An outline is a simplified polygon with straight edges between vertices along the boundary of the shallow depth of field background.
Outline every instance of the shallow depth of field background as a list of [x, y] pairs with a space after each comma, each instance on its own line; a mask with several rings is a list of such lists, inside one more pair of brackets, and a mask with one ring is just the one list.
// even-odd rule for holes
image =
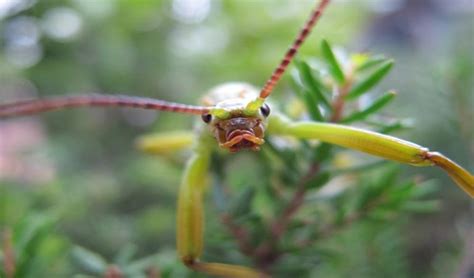
[[[0, 0], [0, 102], [42, 96], [92, 92], [137, 95], [193, 104], [211, 87], [227, 81], [246, 81], [261, 87], [277, 64], [305, 20], [314, 1], [298, 1], [138, 0], [36, 0]], [[59, 215], [59, 219], [44, 246], [43, 255], [53, 258], [44, 273], [65, 277], [82, 272], [68, 255], [72, 246], [79, 245], [111, 259], [123, 246], [135, 245], [139, 256], [160, 254], [170, 262], [178, 264], [174, 254], [175, 200], [186, 154], [156, 158], [139, 153], [134, 147], [134, 138], [144, 133], [191, 128], [195, 120], [192, 116], [125, 109], [77, 109], [30, 117], [0, 121], [0, 229], [16, 225], [19, 221], [45, 214]], [[325, 38], [335, 45], [356, 52], [380, 53], [395, 60], [395, 68], [379, 88], [398, 90], [398, 97], [385, 113], [412, 121], [412, 128], [398, 132], [398, 136], [442, 152], [474, 172], [474, 4], [468, 0], [445, 1], [361, 0], [357, 1], [334, 1], [302, 49], [299, 58], [318, 55], [321, 38]], [[442, 205], [439, 212], [408, 217], [404, 220], [401, 234], [393, 234], [404, 243], [400, 254], [406, 264], [406, 273], [390, 273], [391, 277], [448, 277], [463, 271], [474, 249], [473, 205], [471, 200], [439, 170], [402, 166], [404, 175], [421, 179], [436, 179], [440, 189], [436, 194]], [[252, 172], [252, 158], [247, 154], [235, 154], [233, 176], [248, 175], [258, 183], [258, 173]], [[287, 75], [275, 91], [272, 100], [286, 99], [292, 94]], [[348, 248], [347, 258], [369, 251], [367, 246]], [[370, 268], [370, 262], [352, 264], [353, 269]], [[219, 229], [219, 221], [208, 219], [209, 229]], [[337, 268], [329, 271], [336, 278], [339, 274]], [[212, 210], [212, 198], [207, 203]]]

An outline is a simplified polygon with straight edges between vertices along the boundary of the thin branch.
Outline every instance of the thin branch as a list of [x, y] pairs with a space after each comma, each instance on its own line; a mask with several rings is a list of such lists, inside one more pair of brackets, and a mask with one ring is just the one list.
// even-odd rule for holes
[[155, 266], [150, 267], [147, 271], [147, 277], [150, 278], [161, 278], [161, 273], [159, 268]]
[[231, 215], [227, 214], [223, 214], [221, 217], [221, 222], [226, 226], [229, 231], [234, 237], [237, 242], [240, 251], [244, 254], [248, 256], [250, 256], [253, 254], [254, 250], [249, 241], [249, 234], [247, 230], [241, 226], [235, 223], [232, 218]]
[[8, 228], [4, 230], [3, 237], [3, 252], [4, 256], [3, 261], [4, 266], [5, 274], [7, 278], [13, 278], [15, 275], [16, 265], [14, 252], [13, 248], [12, 237], [12, 233], [11, 229]]
[[328, 238], [328, 237], [349, 227], [356, 222], [362, 219], [368, 215], [374, 210], [378, 207], [386, 200], [386, 196], [382, 195], [370, 202], [358, 211], [354, 212], [346, 217], [345, 217], [343, 221], [339, 223], [332, 223], [328, 225], [322, 229], [317, 233], [317, 238], [310, 239], [301, 241], [297, 244], [300, 248], [301, 247], [309, 246], [313, 244], [317, 241]]
[[336, 87], [336, 89], [335, 89], [337, 93], [336, 97], [332, 105], [333, 109], [333, 113], [329, 121], [335, 123], [340, 121], [343, 115], [343, 113], [345, 102], [345, 98], [346, 96], [349, 92], [352, 87], [353, 83], [353, 77], [352, 68], [346, 75], [346, 79], [344, 83], [340, 88]]
[[306, 175], [298, 182], [296, 190], [288, 204], [282, 212], [280, 216], [276, 218], [270, 226], [270, 235], [269, 239], [258, 246], [255, 250], [253, 255], [257, 265], [264, 270], [267, 270], [271, 265], [275, 263], [282, 254], [279, 250], [276, 249], [275, 244], [284, 235], [287, 230], [288, 225], [293, 217], [304, 203], [304, 198], [307, 191], [306, 183], [319, 173], [319, 163], [313, 163], [310, 167]]
[[278, 240], [282, 235], [285, 231], [290, 221], [293, 216], [299, 209], [304, 202], [304, 198], [307, 190], [306, 183], [314, 177], [319, 173], [319, 163], [313, 163], [307, 173], [300, 181], [297, 186], [297, 189], [291, 200], [283, 212], [280, 218], [275, 221], [271, 227], [271, 232], [274, 239]]
[[124, 277], [122, 272], [119, 268], [118, 266], [114, 265], [110, 265], [107, 269], [104, 275], [104, 278], [120, 278]]
[[[274, 221], [270, 226], [270, 238], [255, 249], [255, 251], [253, 255], [256, 262], [263, 270], [265, 270], [275, 263], [278, 258], [282, 255], [281, 251], [276, 249], [276, 244], [286, 232], [287, 228], [293, 217], [298, 211], [304, 203], [305, 196], [307, 192], [306, 183], [319, 173], [320, 164], [315, 160], [311, 165], [307, 172], [300, 180], [296, 186], [296, 190], [291, 199], [279, 217], [276, 217]], [[340, 89], [336, 88], [338, 94], [333, 104], [333, 113], [330, 120], [332, 122], [337, 122], [342, 118], [346, 96], [350, 90], [353, 84], [353, 74], [351, 69], [347, 74], [346, 78]]]

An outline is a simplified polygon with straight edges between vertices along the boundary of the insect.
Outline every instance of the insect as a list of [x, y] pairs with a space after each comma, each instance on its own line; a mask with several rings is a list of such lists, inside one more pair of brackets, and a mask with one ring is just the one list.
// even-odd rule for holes
[[[177, 249], [183, 263], [192, 269], [212, 275], [242, 277], [259, 277], [265, 275], [249, 268], [226, 264], [202, 262], [199, 260], [203, 249], [203, 196], [207, 181], [207, 174], [211, 154], [216, 145], [231, 152], [238, 152], [244, 150], [258, 151], [265, 142], [265, 134], [292, 136], [301, 139], [313, 139], [357, 150], [387, 159], [418, 166], [437, 166], [446, 171], [456, 184], [474, 198], [474, 177], [466, 170], [441, 154], [401, 139], [339, 124], [323, 123], [309, 121], [301, 122], [292, 121], [276, 111], [271, 111], [266, 101], [303, 43], [330, 2], [329, 0], [322, 0], [316, 7], [305, 25], [279, 65], [260, 91], [245, 83], [228, 83], [218, 86], [203, 98], [202, 106], [187, 105], [147, 98], [111, 95], [84, 95], [21, 101], [12, 103], [0, 104], [0, 118], [20, 116], [62, 109], [87, 106], [96, 106], [100, 107], [117, 106], [166, 111], [200, 116], [205, 124], [200, 126], [194, 137], [193, 154], [187, 164], [179, 190], [177, 226]], [[181, 137], [176, 138], [162, 137], [160, 138], [146, 138], [140, 142], [142, 149], [152, 151], [158, 149], [177, 149], [189, 146], [191, 140]]]

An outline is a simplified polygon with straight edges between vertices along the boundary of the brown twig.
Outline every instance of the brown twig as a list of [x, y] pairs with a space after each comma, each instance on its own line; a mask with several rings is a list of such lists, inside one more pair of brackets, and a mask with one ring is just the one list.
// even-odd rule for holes
[[258, 246], [255, 250], [253, 255], [256, 262], [264, 271], [277, 260], [282, 254], [275, 248], [275, 244], [284, 234], [287, 230], [288, 225], [293, 217], [304, 203], [304, 198], [307, 191], [306, 183], [319, 173], [319, 163], [313, 163], [305, 176], [301, 178], [297, 185], [297, 189], [288, 204], [282, 212], [280, 216], [276, 218], [272, 224], [270, 224], [270, 238]]
[[147, 271], [147, 277], [150, 278], [161, 278], [161, 273], [158, 267], [152, 266], [154, 267], [150, 267]]
[[325, 239], [332, 235], [345, 229], [352, 225], [353, 223], [358, 221], [370, 214], [373, 210], [380, 206], [386, 199], [384, 195], [383, 195], [370, 202], [358, 211], [354, 212], [346, 217], [345, 217], [343, 221], [338, 223], [332, 223], [328, 225], [322, 229], [317, 233], [317, 238], [310, 239], [308, 240], [300, 241], [297, 245], [301, 247], [308, 246], [312, 245], [315, 242], [320, 240]]
[[104, 275], [104, 278], [122, 278], [123, 276], [122, 272], [119, 268], [118, 266], [114, 265], [109, 265]]
[[250, 243], [249, 242], [249, 234], [247, 230], [233, 221], [231, 215], [227, 214], [223, 214], [221, 217], [221, 222], [228, 228], [229, 232], [233, 235], [237, 242], [240, 251], [244, 254], [248, 256], [252, 255], [254, 251]]
[[15, 274], [16, 266], [12, 240], [12, 233], [11, 229], [8, 228], [4, 230], [3, 237], [3, 246], [4, 262], [3, 260], [4, 266], [5, 274], [7, 278], [13, 278]]
[[346, 75], [346, 79], [344, 83], [340, 88], [336, 86], [336, 93], [337, 91], [336, 97], [332, 105], [333, 109], [333, 113], [329, 121], [334, 123], [338, 122], [342, 119], [345, 102], [345, 98], [346, 96], [349, 92], [352, 87], [353, 83], [353, 77], [352, 68]]
[[[254, 258], [258, 266], [265, 270], [277, 260], [282, 255], [281, 252], [276, 249], [276, 242], [278, 242], [287, 230], [288, 225], [293, 217], [303, 205], [305, 196], [307, 192], [306, 183], [318, 174], [320, 166], [318, 162], [313, 162], [307, 173], [301, 178], [296, 187], [297, 189], [288, 204], [282, 212], [280, 216], [275, 218], [274, 222], [270, 226], [270, 238], [255, 249]], [[346, 72], [346, 80], [340, 88], [336, 87], [337, 94], [336, 98], [332, 105], [333, 107], [333, 112], [330, 121], [333, 122], [338, 122], [342, 118], [345, 104], [345, 97], [349, 92], [353, 84], [353, 74], [351, 68], [347, 74]]]
[[[262, 270], [265, 271], [278, 260], [282, 253], [277, 247], [277, 243], [285, 233], [291, 220], [304, 203], [305, 196], [307, 192], [306, 183], [319, 173], [320, 164], [316, 161], [312, 163], [307, 172], [299, 181], [296, 186], [296, 190], [288, 203], [281, 213], [270, 225], [269, 238], [256, 247], [252, 246], [249, 241], [249, 232], [244, 228], [234, 222], [231, 216], [227, 214], [222, 216], [221, 220], [236, 240], [241, 252], [247, 256], [252, 257], [257, 266]], [[330, 118], [331, 123], [340, 121], [343, 115], [345, 103], [345, 97], [349, 92], [353, 84], [353, 74], [351, 69], [346, 75], [346, 81], [341, 86], [336, 88], [337, 95], [333, 103], [333, 112]], [[353, 219], [348, 221], [347, 225], [358, 219], [358, 216]]]
[[319, 163], [313, 163], [309, 169], [307, 173], [299, 182], [296, 190], [291, 200], [286, 207], [283, 212], [280, 218], [275, 221], [271, 227], [271, 232], [274, 239], [278, 240], [282, 235], [285, 231], [290, 221], [293, 216], [298, 210], [304, 202], [304, 198], [307, 190], [306, 183], [319, 173]]

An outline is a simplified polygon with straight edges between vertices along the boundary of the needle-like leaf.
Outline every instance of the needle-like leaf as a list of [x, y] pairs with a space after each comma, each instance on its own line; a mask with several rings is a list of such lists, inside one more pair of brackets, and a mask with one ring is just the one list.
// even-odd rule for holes
[[83, 267], [86, 271], [91, 272], [95, 274], [103, 274], [107, 268], [107, 263], [105, 259], [100, 255], [96, 253], [86, 249], [80, 246], [75, 246], [72, 251], [72, 255], [75, 261]]
[[370, 115], [378, 111], [384, 107], [388, 104], [394, 99], [396, 95], [396, 91], [389, 91], [378, 98], [366, 108], [360, 111], [356, 112], [341, 120], [342, 123], [349, 123], [360, 120], [364, 119]]
[[324, 117], [323, 117], [321, 112], [318, 107], [319, 100], [317, 96], [309, 91], [309, 89], [306, 89], [303, 83], [301, 71], [298, 72], [294, 71], [292, 75], [293, 77], [293, 83], [295, 90], [299, 97], [303, 99], [304, 103], [311, 118], [312, 119], [318, 121], [324, 121]]
[[326, 61], [329, 65], [329, 70], [333, 78], [340, 84], [344, 83], [345, 79], [343, 71], [336, 58], [329, 43], [325, 40], [323, 40], [321, 46], [322, 54]]
[[309, 91], [311, 93], [315, 96], [318, 102], [323, 104], [326, 108], [331, 108], [331, 104], [321, 90], [322, 84], [318, 84], [319, 82], [314, 76], [312, 73], [311, 67], [305, 62], [301, 61], [297, 61], [296, 63], [301, 81], [302, 82], [304, 87], [306, 87]]
[[255, 196], [255, 187], [249, 186], [247, 188], [242, 191], [232, 206], [230, 210], [230, 214], [234, 217], [240, 217], [245, 215], [249, 213], [251, 209], [251, 207], [252, 201]]
[[309, 113], [311, 118], [312, 119], [316, 121], [324, 121], [324, 118], [321, 113], [317, 105], [317, 101], [318, 102], [314, 95], [312, 94], [308, 91], [304, 91], [303, 93], [303, 97], [305, 101]]
[[309, 189], [314, 189], [322, 187], [324, 185], [330, 180], [331, 176], [329, 172], [324, 172], [311, 179], [306, 183], [306, 188]]
[[372, 56], [374, 57], [370, 57], [362, 63], [356, 67], [356, 71], [358, 72], [362, 72], [366, 70], [370, 69], [383, 63], [389, 61], [388, 59], [382, 56]]
[[390, 60], [384, 63], [378, 68], [364, 79], [362, 80], [352, 88], [346, 97], [347, 100], [352, 100], [367, 92], [371, 89], [381, 80], [386, 76], [391, 69], [393, 65], [393, 61]]
[[428, 200], [424, 201], [407, 201], [401, 208], [402, 210], [411, 212], [420, 213], [430, 213], [435, 212], [439, 210], [441, 206], [440, 201], [436, 200]]

